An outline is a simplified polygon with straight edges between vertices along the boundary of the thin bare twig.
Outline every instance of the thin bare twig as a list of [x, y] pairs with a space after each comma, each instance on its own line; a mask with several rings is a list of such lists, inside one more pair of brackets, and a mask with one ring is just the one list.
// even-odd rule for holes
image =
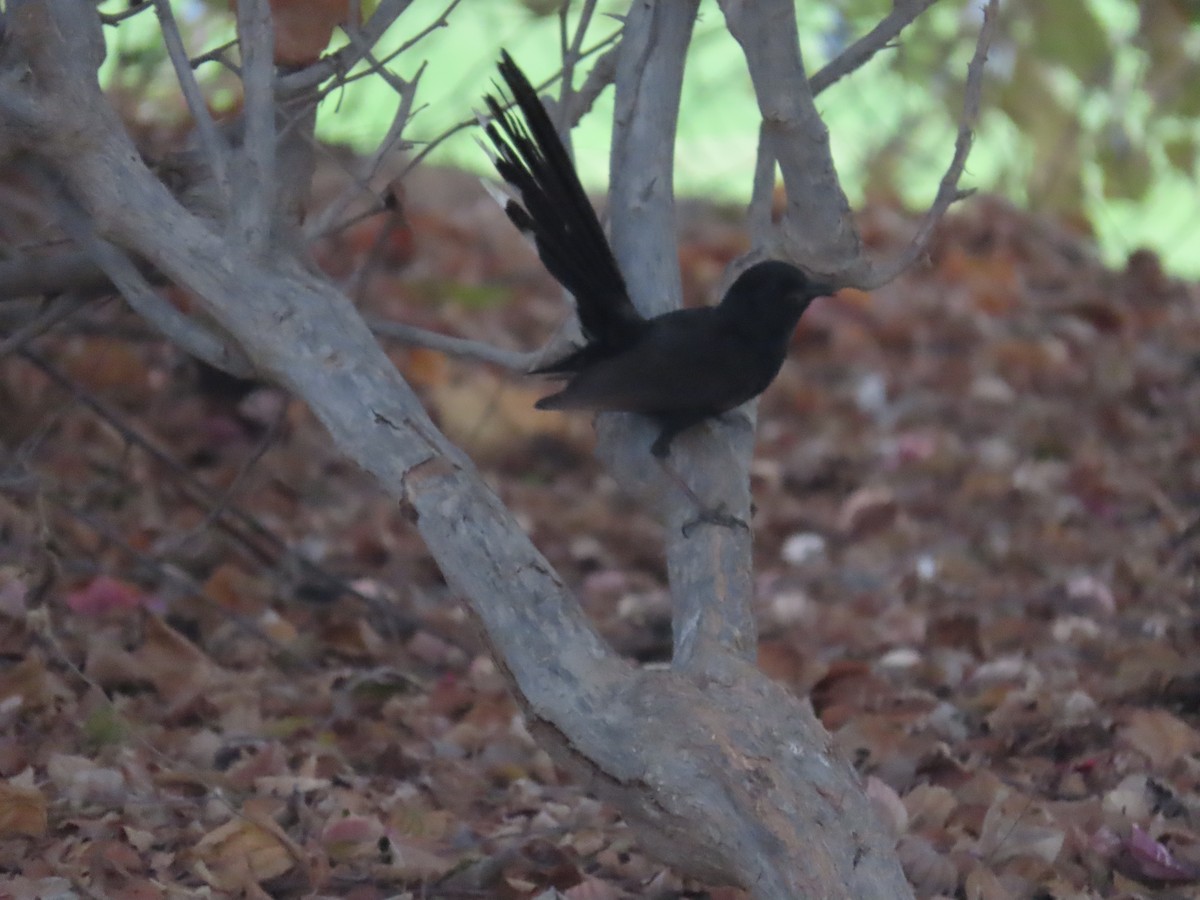
[[245, 131], [238, 202], [232, 208], [232, 223], [243, 245], [255, 252], [265, 252], [270, 242], [275, 205], [276, 177], [276, 115], [273, 78], [274, 29], [267, 0], [239, 0], [237, 11], [237, 25], [241, 52]]
[[177, 548], [183, 547], [195, 537], [212, 528], [243, 485], [247, 477], [274, 444], [278, 438], [287, 415], [287, 402], [280, 404], [277, 412], [250, 455], [243, 460], [233, 477], [206, 512], [202, 520], [194, 526], [173, 536], [158, 546], [158, 555], [168, 555]]
[[618, 55], [618, 46], [613, 46], [599, 57], [585, 79], [583, 84], [573, 95], [569, 104], [563, 103], [566, 127], [575, 127], [589, 111], [603, 90], [615, 81]]
[[[410, 160], [401, 173], [401, 178], [414, 168], [439, 145], [458, 132], [470, 127], [477, 127], [478, 119], [473, 116], [452, 126], [425, 144], [422, 149]], [[580, 59], [584, 59], [607, 47], [618, 39], [622, 33], [622, 29], [618, 29], [581, 54]], [[562, 73], [557, 73], [534, 87], [539, 94], [555, 83]]]
[[984, 71], [989, 47], [995, 30], [998, 13], [999, 0], [988, 0], [983, 15], [983, 20], [973, 57], [969, 65], [964, 92], [964, 103], [953, 157], [941, 181], [933, 203], [925, 215], [910, 245], [896, 258], [885, 264], [870, 266], [864, 277], [856, 280], [856, 285], [867, 290], [886, 284], [910, 266], [925, 253], [936, 227], [951, 204], [970, 193], [959, 190], [958, 186], [973, 140], [973, 130], [978, 120]]
[[250, 553], [253, 558], [270, 565], [279, 565], [282, 561], [322, 584], [334, 586], [340, 592], [356, 598], [383, 621], [393, 623], [399, 629], [413, 626], [400, 609], [382, 599], [363, 593], [346, 580], [291, 547], [254, 516], [232, 502], [220, 505], [209, 486], [152, 441], [127, 423], [119, 413], [105, 402], [82, 389], [48, 359], [27, 346], [18, 351], [21, 356], [71, 395], [74, 400], [100, 418], [126, 442], [140, 449], [175, 478], [188, 500], [205, 511], [218, 510], [216, 524]]
[[[163, 564], [157, 554], [148, 554], [133, 546], [111, 525], [89, 512], [72, 506], [59, 498], [52, 498], [57, 508], [70, 517], [85, 525], [99, 536], [131, 557], [137, 565], [154, 573], [164, 581], [173, 583], [182, 588], [190, 595], [202, 601], [227, 621], [231, 622], [240, 632], [262, 643], [279, 656], [289, 658], [293, 656], [285, 647], [263, 631], [255, 621], [220, 602], [205, 590], [202, 584], [177, 567]], [[306, 661], [301, 661], [307, 666], [312, 665]]]
[[176, 72], [176, 77], [196, 128], [200, 144], [204, 151], [218, 188], [223, 206], [227, 211], [232, 203], [233, 196], [229, 172], [230, 145], [218, 129], [197, 81], [185, 47], [169, 0], [154, 0], [154, 6], [168, 55]]
[[[411, 86], [417, 81], [427, 65], [427, 60], [422, 62], [417, 74], [411, 81], [406, 81], [390, 70], [385, 61], [377, 60], [374, 56], [370, 47], [361, 47], [363, 58], [369, 65], [367, 73], [377, 75], [402, 98], [408, 93], [412, 93]], [[351, 35], [350, 40], [355, 43], [362, 39], [356, 35]]]
[[70, 316], [87, 304], [86, 299], [74, 294], [64, 294], [51, 300], [39, 314], [16, 330], [9, 336], [0, 342], [0, 361], [5, 358], [57, 324]]
[[438, 17], [425, 28], [403, 43], [380, 60], [380, 66], [385, 66], [417, 44], [434, 31], [447, 26], [449, 17], [462, 0], [451, 0]]
[[579, 22], [572, 38], [568, 42], [568, 14], [571, 4], [565, 1], [560, 9], [560, 47], [562, 59], [561, 75], [562, 83], [558, 105], [556, 126], [560, 134], [568, 132], [571, 126], [570, 112], [574, 90], [573, 79], [575, 67], [579, 61], [582, 44], [596, 7], [596, 0], [584, 0]]
[[[367, 166], [370, 176], [360, 177], [350, 173], [354, 183], [319, 215], [311, 219], [305, 230], [307, 239], [311, 241], [343, 230], [364, 218], [382, 212], [386, 206], [374, 194], [368, 183], [386, 152], [387, 136], [372, 156], [372, 162]], [[602, 90], [615, 76], [616, 48], [612, 47], [601, 56], [582, 89], [576, 94], [570, 120], [572, 125], [576, 124]], [[458, 132], [478, 125], [478, 118], [472, 117], [455, 124], [423, 145], [422, 149], [406, 163], [396, 180], [402, 180], [438, 146]], [[371, 196], [375, 202], [368, 210], [343, 220], [336, 219], [360, 191]], [[614, 43], [622, 33], [620, 28], [613, 33], [581, 53], [579, 59], [585, 59]], [[406, 120], [400, 113], [412, 114], [401, 105], [387, 134], [398, 133]], [[562, 73], [557, 73], [535, 87], [539, 93], [554, 84]]]
[[237, 40], [233, 39], [222, 44], [191, 59], [191, 66], [193, 70], [197, 69], [202, 65], [209, 62], [216, 62], [234, 74], [240, 76], [240, 67], [232, 62], [228, 56], [229, 51], [237, 45]]
[[866, 64], [875, 54], [886, 47], [910, 24], [938, 0], [908, 0], [895, 3], [892, 11], [867, 34], [847, 48], [815, 74], [808, 82], [814, 97], [842, 78]]
[[367, 215], [382, 211], [386, 207], [375, 196], [370, 184], [385, 156], [397, 147], [407, 149], [401, 138], [404, 128], [415, 113], [414, 104], [418, 86], [427, 65], [424, 61], [411, 79], [402, 79], [387, 68], [387, 64], [399, 54], [447, 23], [448, 18], [460, 0], [452, 0], [436, 20], [383, 59], [377, 60], [372, 56], [372, 42], [368, 43], [366, 35], [347, 30], [350, 42], [355, 47], [358, 61], [366, 60], [369, 64], [363, 72], [339, 80], [329, 91], [366, 75], [378, 74], [400, 95], [400, 102], [387, 132], [370, 157], [353, 171], [347, 169], [351, 182], [339, 196], [308, 222], [304, 236], [310, 241], [347, 227], [351, 223], [344, 222], [334, 225], [359, 193], [371, 195], [375, 202]]
[[151, 0], [142, 0], [131, 5], [126, 9], [116, 13], [98, 13], [100, 19], [103, 24], [109, 26], [115, 26], [130, 18], [137, 16], [152, 6]]
[[356, 305], [365, 299], [370, 280], [379, 269], [383, 261], [382, 249], [392, 238], [398, 230], [407, 226], [401, 210], [396, 209], [384, 212], [385, 219], [377, 230], [370, 247], [352, 274], [349, 284], [344, 291]]
[[373, 333], [381, 337], [399, 340], [406, 344], [439, 351], [453, 357], [496, 365], [513, 372], [526, 373], [544, 357], [545, 349], [527, 353], [499, 348], [483, 342], [446, 335], [392, 321], [369, 317], [367, 321]]
[[[281, 76], [276, 83], [281, 94], [290, 96], [310, 91], [329, 78], [347, 73], [361, 60], [360, 46], [372, 47], [411, 4], [413, 0], [381, 0], [375, 11], [365, 24], [354, 29], [362, 39], [361, 44], [352, 43], [298, 71]], [[351, 28], [345, 28], [348, 35]]]
[[[406, 81], [398, 79], [400, 86], [396, 88], [400, 96], [398, 107], [386, 134], [369, 158], [360, 163], [357, 172], [348, 171], [352, 183], [318, 215], [313, 217], [305, 229], [305, 237], [311, 241], [346, 226], [331, 227], [359, 193], [374, 194], [369, 185], [387, 154], [400, 143], [403, 131], [413, 113], [413, 107], [420, 80], [426, 68], [427, 62], [423, 62], [413, 78]], [[379, 202], [379, 208], [370, 212], [381, 211], [385, 205]]]
[[[397, 57], [434, 31], [448, 24], [447, 17], [462, 0], [452, 0], [439, 17], [412, 38], [382, 58], [377, 60], [363, 52], [363, 48], [373, 46], [360, 39], [358, 47], [359, 53], [359, 61], [365, 60], [371, 64], [352, 74], [345, 74], [323, 90], [320, 95], [321, 99], [351, 83], [387, 71], [386, 67]], [[352, 33], [347, 31], [348, 36]]]

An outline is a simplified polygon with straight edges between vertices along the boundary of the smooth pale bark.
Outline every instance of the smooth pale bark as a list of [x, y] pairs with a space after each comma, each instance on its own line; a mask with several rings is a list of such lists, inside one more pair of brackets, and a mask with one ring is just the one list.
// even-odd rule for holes
[[[749, 531], [702, 525], [683, 537], [680, 526], [695, 513], [686, 497], [655, 471], [645, 452], [654, 430], [632, 416], [601, 417], [601, 453], [628, 487], [646, 497], [667, 524], [667, 563], [675, 602], [676, 658], [668, 671], [641, 670], [616, 656], [597, 636], [573, 597], [464, 455], [437, 430], [350, 302], [288, 249], [295, 236], [286, 219], [295, 205], [288, 179], [306, 176], [312, 160], [287, 141], [311, 137], [311, 120], [286, 130], [277, 123], [248, 131], [256, 171], [273, 171], [281, 183], [257, 195], [253, 209], [217, 221], [188, 210], [145, 165], [95, 82], [103, 47], [94, 10], [88, 0], [26, 0], [9, 6], [9, 48], [0, 62], [0, 122], [10, 141], [91, 233], [193, 292], [207, 316], [259, 373], [278, 382], [308, 403], [342, 453], [368, 471], [404, 507], [449, 581], [469, 604], [534, 733], [567, 769], [632, 822], [647, 847], [681, 870], [710, 881], [736, 883], [762, 898], [897, 898], [911, 895], [894, 853], [894, 839], [880, 824], [852, 768], [836, 754], [808, 704], [755, 669]], [[614, 242], [636, 303], [654, 313], [679, 303], [671, 185], [672, 151], [683, 56], [697, 8], [694, 0], [659, 3], [635, 0], [617, 60], [617, 124], [612, 213]], [[677, 462], [700, 493], [748, 519], [752, 431], [732, 417], [679, 440]], [[232, 180], [244, 177], [237, 143], [230, 144]], [[269, 165], [264, 159], [264, 142], [283, 141]]]

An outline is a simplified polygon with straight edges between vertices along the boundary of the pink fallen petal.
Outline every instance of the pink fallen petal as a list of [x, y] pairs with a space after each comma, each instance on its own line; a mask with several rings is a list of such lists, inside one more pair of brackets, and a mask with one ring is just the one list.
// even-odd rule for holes
[[102, 575], [95, 578], [82, 589], [69, 593], [66, 598], [67, 606], [75, 613], [86, 616], [99, 616], [114, 612], [126, 612], [136, 609], [144, 603], [144, 596], [136, 587], [119, 580]]
[[1166, 846], [1150, 837], [1141, 827], [1135, 824], [1126, 845], [1132, 859], [1138, 867], [1139, 873], [1147, 878], [1162, 881], [1180, 882], [1200, 879], [1200, 869], [1177, 859]]

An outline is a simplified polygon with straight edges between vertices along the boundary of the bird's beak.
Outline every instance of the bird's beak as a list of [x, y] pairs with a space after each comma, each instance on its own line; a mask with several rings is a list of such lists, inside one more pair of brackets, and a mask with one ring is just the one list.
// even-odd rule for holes
[[810, 283], [810, 293], [814, 296], [831, 296], [837, 293], [840, 288], [832, 283], [819, 281], [814, 281]]

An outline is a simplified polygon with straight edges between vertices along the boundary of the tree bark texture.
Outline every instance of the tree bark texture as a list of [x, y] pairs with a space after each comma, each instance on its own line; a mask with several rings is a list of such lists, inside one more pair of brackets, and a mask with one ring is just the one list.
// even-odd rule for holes
[[[627, 817], [649, 849], [682, 871], [709, 881], [740, 884], [760, 898], [895, 898], [911, 896], [888, 834], [863, 793], [857, 774], [835, 751], [808, 703], [766, 678], [755, 668], [748, 531], [704, 526], [687, 539], [678, 532], [687, 507], [647, 471], [646, 424], [627, 416], [602, 419], [602, 451], [618, 475], [658, 493], [668, 533], [668, 569], [676, 599], [677, 659], [668, 671], [643, 670], [618, 657], [595, 633], [575, 599], [465, 456], [438, 431], [348, 299], [279, 244], [282, 229], [232, 215], [225, 221], [202, 218], [181, 205], [144, 163], [96, 82], [103, 46], [96, 10], [87, 0], [15, 0], [6, 15], [7, 46], [0, 57], [0, 124], [29, 168], [65, 197], [96, 235], [197, 295], [205, 313], [258, 370], [306, 401], [342, 451], [401, 503], [451, 585], [465, 598], [536, 735], [563, 766]], [[618, 152], [635, 155], [643, 171], [616, 179], [613, 234], [635, 298], [646, 310], [679, 300], [670, 191], [670, 146], [681, 65], [697, 3], [635, 1], [618, 65]], [[695, 473], [698, 491], [725, 499], [734, 513], [748, 515], [751, 432], [734, 422], [679, 442], [682, 464]], [[652, 119], [670, 118], [656, 131]]]

